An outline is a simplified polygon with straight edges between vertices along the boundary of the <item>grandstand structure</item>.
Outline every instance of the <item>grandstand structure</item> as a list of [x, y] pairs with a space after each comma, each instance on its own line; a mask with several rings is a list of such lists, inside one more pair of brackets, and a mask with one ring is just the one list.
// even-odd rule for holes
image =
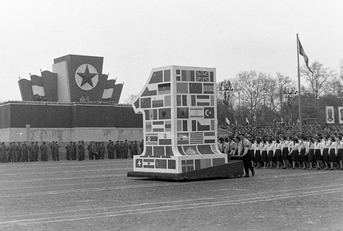
[[117, 84], [115, 79], [108, 79], [108, 75], [103, 74], [103, 57], [76, 55], [68, 55], [54, 59], [53, 71], [41, 71], [41, 75], [30, 75], [30, 80], [21, 78], [18, 82], [22, 101], [12, 101], [0, 103], [0, 140], [5, 142], [38, 141], [53, 141], [66, 142], [84, 140], [85, 142], [94, 141], [123, 140], [142, 140], [142, 115], [134, 113], [131, 105], [119, 104], [123, 83]]

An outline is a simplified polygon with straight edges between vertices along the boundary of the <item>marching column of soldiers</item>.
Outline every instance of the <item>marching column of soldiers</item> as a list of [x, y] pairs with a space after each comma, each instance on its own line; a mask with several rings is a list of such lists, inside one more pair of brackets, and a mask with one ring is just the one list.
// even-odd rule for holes
[[[113, 142], [111, 139], [106, 146], [104, 142], [97, 142], [91, 141], [87, 147], [85, 146], [84, 141], [71, 142], [66, 146], [66, 160], [78, 160], [80, 161], [85, 160], [86, 149], [88, 153], [89, 160], [105, 159], [105, 155], [107, 154], [108, 159], [127, 159], [139, 154], [138, 149], [139, 147], [143, 152], [143, 145], [142, 143], [138, 145], [137, 141], [119, 141]], [[0, 143], [0, 163], [15, 162], [32, 162], [39, 161], [39, 153], [40, 155], [40, 161], [48, 161], [48, 157], [51, 153], [51, 160], [56, 161], [60, 161], [60, 147], [58, 141], [53, 141], [49, 144], [42, 142], [40, 146], [37, 141], [29, 143], [25, 142], [10, 142], [7, 146], [4, 141]]]

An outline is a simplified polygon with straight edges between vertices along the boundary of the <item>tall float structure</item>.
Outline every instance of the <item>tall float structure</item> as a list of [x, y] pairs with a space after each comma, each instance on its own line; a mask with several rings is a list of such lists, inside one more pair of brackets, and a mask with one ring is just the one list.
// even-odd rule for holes
[[133, 107], [136, 113], [143, 113], [143, 136], [145, 140], [144, 152], [139, 156], [134, 156], [133, 171], [127, 174], [131, 177], [145, 177], [176, 180], [195, 179], [219, 177], [225, 177], [241, 175], [243, 167], [241, 161], [236, 161], [228, 163], [227, 155], [219, 152], [217, 145], [217, 116], [216, 93], [216, 72], [215, 68], [209, 68], [178, 66], [169, 66], [153, 69], [147, 82], [137, 98], [134, 100]]

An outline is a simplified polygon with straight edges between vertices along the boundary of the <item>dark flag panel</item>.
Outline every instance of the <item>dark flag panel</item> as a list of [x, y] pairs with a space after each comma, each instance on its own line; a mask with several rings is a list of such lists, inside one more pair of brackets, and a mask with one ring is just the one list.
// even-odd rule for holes
[[31, 81], [26, 79], [20, 79], [18, 82], [20, 91], [22, 98], [23, 101], [33, 101], [33, 93], [31, 85]]
[[114, 102], [118, 103], [120, 99], [121, 94], [123, 86], [123, 84], [117, 84], [114, 86], [114, 90], [113, 97], [112, 97]]
[[58, 100], [58, 87], [57, 78], [57, 74], [49, 71], [44, 71], [41, 73], [42, 77], [43, 85], [45, 93], [46, 100], [49, 101], [57, 102]]

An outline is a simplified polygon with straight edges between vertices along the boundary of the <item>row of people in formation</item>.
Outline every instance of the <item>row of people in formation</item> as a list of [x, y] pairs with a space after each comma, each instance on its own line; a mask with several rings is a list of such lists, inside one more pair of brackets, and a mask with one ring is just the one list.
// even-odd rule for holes
[[[92, 141], [86, 146], [83, 141], [75, 142], [70, 142], [65, 148], [66, 160], [85, 160], [86, 151], [88, 151], [88, 156], [90, 160], [97, 159], [104, 159], [106, 152], [108, 159], [123, 159], [132, 157], [139, 154], [138, 146], [143, 151], [143, 142], [139, 143], [135, 141], [128, 142], [127, 140], [114, 142], [110, 140], [105, 146], [105, 142], [96, 142]], [[6, 145], [4, 141], [0, 143], [0, 162], [4, 163], [9, 162], [32, 162], [41, 160], [42, 161], [48, 161], [48, 155], [51, 155], [51, 160], [56, 161], [60, 161], [60, 146], [58, 142], [54, 141], [48, 144], [47, 142], [38, 143], [38, 141], [29, 143], [25, 142], [11, 142]]]
[[[331, 170], [338, 169], [343, 170], [343, 144], [342, 135], [333, 134], [330, 136], [323, 136], [319, 135], [308, 137], [304, 136], [294, 137], [287, 137], [283, 136], [262, 138], [248, 138], [245, 144], [249, 150], [248, 154], [253, 166], [267, 168], [293, 168], [324, 169]], [[231, 157], [236, 157], [241, 155], [240, 153], [244, 148], [240, 147], [242, 142], [239, 136], [230, 137], [219, 139], [219, 148], [223, 153], [227, 153]]]

